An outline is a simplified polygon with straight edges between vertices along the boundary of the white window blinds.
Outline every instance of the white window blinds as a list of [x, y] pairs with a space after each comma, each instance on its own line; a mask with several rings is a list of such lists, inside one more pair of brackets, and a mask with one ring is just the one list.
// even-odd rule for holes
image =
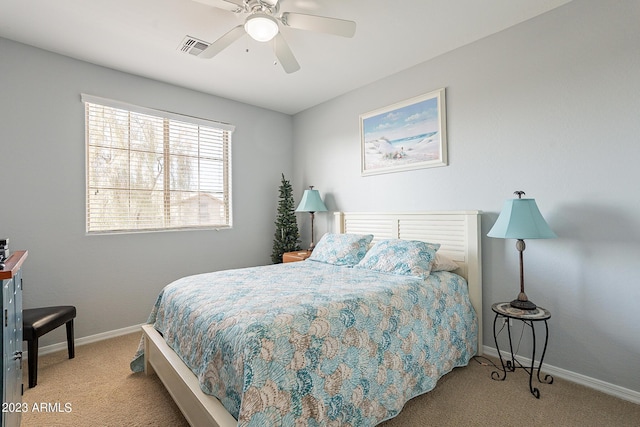
[[231, 125], [140, 107], [87, 95], [81, 95], [85, 106], [86, 132], [86, 188], [87, 192], [86, 221], [87, 233], [126, 232], [202, 228], [222, 228], [231, 226], [231, 135], [234, 129]]

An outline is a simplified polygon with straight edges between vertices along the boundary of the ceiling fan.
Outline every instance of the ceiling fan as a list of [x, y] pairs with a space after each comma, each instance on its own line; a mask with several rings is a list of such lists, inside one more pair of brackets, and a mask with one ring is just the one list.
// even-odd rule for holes
[[204, 49], [198, 56], [204, 58], [212, 58], [244, 35], [247, 34], [259, 42], [271, 42], [275, 55], [282, 66], [287, 73], [293, 73], [301, 68], [289, 46], [280, 32], [280, 25], [291, 28], [331, 34], [344, 37], [353, 37], [355, 33], [356, 23], [352, 21], [314, 15], [290, 12], [284, 12], [278, 15], [280, 5], [278, 0], [194, 0], [202, 3], [239, 14], [241, 13], [248, 14], [244, 23], [233, 28]]

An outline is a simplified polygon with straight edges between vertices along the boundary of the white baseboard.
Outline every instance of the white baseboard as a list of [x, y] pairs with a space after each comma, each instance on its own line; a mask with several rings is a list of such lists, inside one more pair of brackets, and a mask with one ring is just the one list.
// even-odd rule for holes
[[[75, 347], [80, 346], [128, 334], [132, 333], [139, 332], [142, 338], [142, 328], [141, 330], [142, 324], [132, 326], [93, 335], [77, 339], [75, 339]], [[39, 356], [63, 350], [67, 351], [67, 341], [62, 342], [38, 348], [38, 354]], [[28, 351], [23, 351], [23, 358], [28, 358]]]
[[[550, 365], [544, 362], [542, 371], [555, 377], [561, 378], [596, 390], [636, 404], [640, 404], [640, 392], [632, 390], [609, 383], [580, 374]], [[498, 353], [496, 349], [488, 346], [483, 346], [484, 354], [489, 356], [498, 357]], [[520, 361], [526, 365], [530, 365], [532, 358], [517, 356]], [[511, 356], [508, 352], [501, 351], [503, 358]]]

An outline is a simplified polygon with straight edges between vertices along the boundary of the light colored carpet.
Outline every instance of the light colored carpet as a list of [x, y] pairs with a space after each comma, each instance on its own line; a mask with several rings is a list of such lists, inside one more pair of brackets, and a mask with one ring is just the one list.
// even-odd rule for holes
[[[137, 348], [141, 334], [132, 334], [96, 343], [77, 347], [75, 359], [69, 360], [65, 351], [42, 356], [39, 362], [38, 385], [32, 389], [26, 389], [23, 399], [30, 409], [22, 418], [22, 427], [63, 426], [95, 426], [106, 427], [141, 426], [175, 427], [188, 426], [185, 420], [157, 377], [131, 373], [129, 363]], [[397, 417], [384, 423], [379, 427], [510, 426], [532, 425], [541, 426], [640, 426], [640, 406], [557, 378], [552, 385], [540, 384], [541, 399], [535, 399], [529, 392], [527, 375], [522, 371], [509, 375], [505, 381], [495, 381], [490, 378], [493, 366], [483, 366], [473, 359], [467, 367], [457, 369], [441, 378], [435, 390], [411, 400]], [[25, 389], [28, 384], [26, 364], [24, 370]], [[47, 411], [34, 411], [34, 405]]]

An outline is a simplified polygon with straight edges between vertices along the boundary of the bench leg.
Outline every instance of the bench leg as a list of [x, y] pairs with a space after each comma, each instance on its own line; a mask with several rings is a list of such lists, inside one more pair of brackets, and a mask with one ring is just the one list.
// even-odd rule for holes
[[73, 359], [75, 357], [74, 336], [74, 323], [73, 319], [66, 323], [67, 342], [68, 346], [68, 351], [69, 359]]
[[38, 352], [38, 338], [28, 341], [28, 368], [29, 388], [34, 388], [37, 384], [37, 374]]

